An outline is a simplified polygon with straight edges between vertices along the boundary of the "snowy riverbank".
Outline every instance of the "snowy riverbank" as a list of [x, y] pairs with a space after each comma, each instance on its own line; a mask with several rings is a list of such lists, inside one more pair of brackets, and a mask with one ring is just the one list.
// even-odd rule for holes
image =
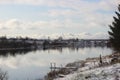
[[[102, 56], [102, 65], [100, 62], [100, 57], [92, 58], [88, 58], [85, 60], [78, 61], [71, 63], [67, 64], [64, 68], [62, 68], [59, 70], [48, 73], [48, 79], [45, 80], [120, 80], [120, 64], [118, 61], [117, 63], [115, 62], [116, 63], [112, 62], [111, 64], [111, 62], [114, 58], [113, 54], [105, 56]], [[76, 69], [71, 69], [71, 67], [74, 68], [72, 67], [76, 67]], [[53, 79], [50, 79], [51, 78]]]
[[53, 80], [120, 80], [120, 63], [116, 63], [118, 64], [111, 65], [109, 66], [96, 68], [88, 70], [86, 67], [82, 68], [81, 68], [73, 73], [70, 74], [65, 76], [64, 78], [58, 78]]

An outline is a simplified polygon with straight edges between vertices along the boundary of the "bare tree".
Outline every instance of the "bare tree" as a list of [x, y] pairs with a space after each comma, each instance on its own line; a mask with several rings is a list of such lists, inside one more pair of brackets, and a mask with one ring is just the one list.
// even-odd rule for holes
[[0, 80], [8, 80], [8, 76], [7, 72], [4, 71], [0, 69]]

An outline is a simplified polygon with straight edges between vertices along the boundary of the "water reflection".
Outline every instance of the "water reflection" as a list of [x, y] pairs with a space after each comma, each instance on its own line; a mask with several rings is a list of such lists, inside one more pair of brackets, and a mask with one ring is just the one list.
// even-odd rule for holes
[[32, 51], [36, 51], [38, 49], [16, 49], [12, 50], [13, 49], [9, 50], [0, 50], [0, 56], [7, 57], [10, 55], [15, 57], [17, 55], [21, 55], [26, 54]]
[[0, 51], [0, 56], [1, 54], [0, 61], [0, 66], [6, 71], [8, 71], [9, 79], [10, 80], [33, 80], [38, 79], [44, 77], [44, 74], [45, 76], [47, 72], [49, 72], [50, 63], [53, 62], [57, 63], [58, 66], [68, 64], [66, 63], [72, 62], [76, 60], [80, 60], [85, 59], [89, 57], [97, 57], [101, 54], [103, 55], [107, 55], [111, 53], [113, 51], [109, 48], [105, 47], [94, 47], [88, 48], [90, 47], [85, 48], [65, 47], [57, 47], [55, 48], [42, 49], [37, 50], [33, 50], [29, 49], [25, 50], [13, 50]]
[[[48, 51], [48, 54], [50, 50], [56, 50], [61, 53], [63, 52], [63, 49], [68, 48], [70, 51], [79, 51], [79, 49], [84, 49], [84, 48], [93, 48], [93, 47], [74, 47], [73, 45], [72, 47], [51, 47], [51, 48], [39, 48], [39, 49], [29, 49], [29, 48], [28, 49], [8, 49], [8, 50], [0, 50], [0, 56], [2, 56], [2, 57], [9, 57], [9, 54], [10, 56], [14, 56], [15, 57], [16, 55], [24, 55], [30, 52], [33, 51], [33, 52], [39, 50], [39, 51]], [[104, 49], [105, 47], [99, 47], [99, 48], [103, 48]], [[97, 48], [98, 48], [98, 47]]]

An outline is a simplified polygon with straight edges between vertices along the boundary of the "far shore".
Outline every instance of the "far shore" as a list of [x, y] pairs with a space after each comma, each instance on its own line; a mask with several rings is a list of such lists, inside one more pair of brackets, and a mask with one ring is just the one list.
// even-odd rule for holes
[[31, 47], [27, 48], [0, 48], [0, 50], [19, 50], [30, 49], [35, 49], [33, 48], [29, 48]]

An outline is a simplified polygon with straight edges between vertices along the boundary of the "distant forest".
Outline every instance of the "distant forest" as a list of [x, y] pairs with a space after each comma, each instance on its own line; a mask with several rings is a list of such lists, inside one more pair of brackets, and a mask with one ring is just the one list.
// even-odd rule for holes
[[28, 38], [21, 38], [23, 37], [17, 38], [8, 38], [4, 36], [5, 37], [0, 37], [0, 49], [1, 49], [5, 48], [3, 49], [7, 48], [5, 49], [9, 48], [7, 49], [12, 48], [22, 48], [20, 49], [25, 48], [33, 48], [34, 47], [35, 49], [36, 44], [34, 43], [27, 42], [26, 40], [30, 39]]

